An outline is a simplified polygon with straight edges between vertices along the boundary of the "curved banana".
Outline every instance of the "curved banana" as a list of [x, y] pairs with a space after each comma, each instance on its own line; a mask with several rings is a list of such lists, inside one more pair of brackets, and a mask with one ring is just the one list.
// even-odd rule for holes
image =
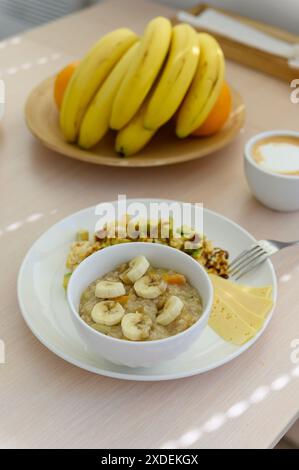
[[147, 259], [142, 255], [136, 257], [130, 261], [128, 269], [123, 273], [119, 277], [126, 283], [133, 283], [135, 282], [143, 276], [146, 272], [150, 265]]
[[149, 337], [150, 331], [152, 324], [151, 318], [147, 315], [139, 313], [129, 313], [124, 315], [121, 322], [121, 326], [123, 334], [125, 337], [133, 341], [143, 340]]
[[120, 87], [113, 104], [110, 125], [112, 129], [118, 130], [125, 126], [133, 117], [139, 109], [152, 86], [163, 64], [168, 51], [171, 38], [172, 27], [168, 19], [162, 17], [158, 17], [149, 22], [145, 30], [142, 40], [126, 76]]
[[193, 81], [179, 112], [176, 127], [176, 133], [178, 137], [182, 138], [186, 137], [199, 128], [207, 118], [215, 104], [218, 98], [222, 88], [224, 80], [225, 66], [224, 56], [221, 48], [217, 41], [210, 35], [206, 33], [199, 33], [200, 57], [198, 67]]
[[152, 131], [145, 129], [143, 125], [144, 117], [145, 105], [143, 105], [130, 122], [118, 132], [115, 143], [115, 149], [118, 154], [123, 157], [127, 157], [137, 153], [144, 148], [147, 144], [153, 137], [157, 131]]
[[187, 24], [179, 24], [173, 28], [172, 39], [169, 56], [167, 62], [160, 79], [146, 108], [144, 119], [144, 128], [151, 130], [156, 130], [167, 122], [175, 113], [182, 102], [185, 95], [194, 77], [198, 63], [200, 51], [198, 35], [192, 27]]
[[113, 102], [120, 85], [129, 67], [138, 47], [139, 43], [138, 41], [137, 43], [133, 44], [116, 65], [99, 90], [93, 99], [84, 116], [80, 129], [78, 143], [80, 147], [88, 149], [92, 147], [102, 139], [109, 129], [109, 123]]
[[184, 305], [182, 301], [179, 297], [173, 295], [168, 298], [165, 304], [163, 309], [156, 319], [157, 323], [162, 325], [165, 326], [169, 324], [177, 318], [180, 314], [182, 310]]
[[120, 323], [124, 315], [125, 311], [121, 304], [117, 302], [113, 301], [103, 301], [96, 303], [91, 312], [91, 316], [94, 322], [100, 324], [108, 326], [112, 326]]
[[68, 142], [72, 142], [76, 141], [81, 122], [85, 112], [91, 100], [114, 66], [133, 43], [137, 41], [137, 35], [129, 29], [122, 28], [114, 31], [106, 35], [97, 42], [82, 60], [72, 76], [65, 93], [62, 104], [60, 116], [60, 126], [64, 136]]
[[121, 282], [115, 281], [108, 281], [102, 280], [97, 283], [95, 289], [95, 296], [98, 298], [108, 298], [106, 299], [118, 297], [126, 294], [126, 291], [124, 286]]
[[134, 283], [134, 288], [136, 293], [140, 297], [147, 299], [154, 299], [161, 295], [166, 290], [167, 286], [166, 282], [159, 276], [150, 274], [142, 277]]

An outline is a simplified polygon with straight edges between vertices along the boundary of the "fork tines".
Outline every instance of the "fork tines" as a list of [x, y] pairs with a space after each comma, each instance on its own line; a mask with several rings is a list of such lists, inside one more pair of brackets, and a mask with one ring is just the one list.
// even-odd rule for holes
[[269, 255], [265, 249], [259, 244], [256, 244], [249, 248], [245, 250], [238, 256], [234, 259], [230, 265], [229, 270], [229, 274], [233, 276], [238, 275], [237, 278], [241, 277], [259, 264], [267, 259]]

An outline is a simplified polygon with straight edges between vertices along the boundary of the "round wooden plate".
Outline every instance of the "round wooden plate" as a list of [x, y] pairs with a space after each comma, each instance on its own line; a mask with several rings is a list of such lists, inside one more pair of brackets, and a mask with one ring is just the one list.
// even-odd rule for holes
[[206, 138], [196, 138], [178, 139], [174, 134], [173, 125], [166, 126], [158, 132], [151, 142], [139, 153], [131, 157], [123, 158], [118, 156], [114, 149], [114, 142], [115, 136], [113, 132], [109, 132], [101, 142], [91, 150], [84, 150], [73, 144], [67, 143], [64, 139], [59, 127], [58, 113], [53, 98], [53, 90], [54, 76], [44, 81], [32, 91], [26, 103], [25, 110], [25, 120], [32, 134], [47, 147], [66, 156], [87, 162], [101, 165], [131, 167], [147, 167], [167, 165], [187, 161], [205, 156], [226, 146], [238, 133], [244, 122], [245, 114], [245, 105], [239, 94], [233, 89], [233, 108], [230, 118], [222, 130], [214, 136]]

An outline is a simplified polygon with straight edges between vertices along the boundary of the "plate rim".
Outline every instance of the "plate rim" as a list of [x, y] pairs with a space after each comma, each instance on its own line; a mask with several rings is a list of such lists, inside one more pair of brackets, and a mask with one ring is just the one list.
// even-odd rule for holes
[[[273, 264], [269, 258], [266, 262], [273, 278], [273, 305], [261, 330], [251, 339], [230, 355], [216, 362], [212, 365], [190, 371], [160, 375], [158, 374], [146, 375], [133, 373], [125, 374], [104, 369], [87, 364], [74, 358], [70, 355], [66, 354], [57, 347], [52, 345], [51, 342], [44, 338], [31, 323], [30, 317], [25, 306], [21, 295], [23, 275], [28, 261], [36, 246], [49, 230], [60, 224], [64, 223], [75, 216], [85, 212], [89, 212], [95, 209], [95, 205], [78, 210], [61, 219], [46, 229], [34, 242], [28, 250], [20, 266], [17, 279], [17, 296], [20, 310], [23, 318], [26, 324], [36, 338], [48, 349], [53, 353], [65, 361], [82, 369], [93, 373], [111, 378], [134, 381], [163, 381], [180, 379], [202, 374], [211, 370], [216, 369], [232, 361], [249, 349], [257, 342], [266, 330], [273, 316], [277, 301], [278, 287], [277, 278]], [[247, 230], [231, 219], [212, 210], [204, 208], [204, 211], [220, 218], [226, 222], [232, 224], [251, 239], [254, 243], [257, 240]], [[159, 198], [128, 198], [127, 203], [144, 201], [165, 202], [169, 203], [176, 202], [183, 203], [183, 201]], [[109, 203], [116, 204], [117, 200], [112, 201], [102, 201], [102, 203]]]
[[[36, 85], [31, 91], [27, 97], [24, 107], [25, 121], [27, 127], [33, 136], [43, 145], [47, 148], [57, 153], [66, 157], [87, 163], [91, 163], [95, 165], [101, 165], [111, 167], [134, 168], [147, 168], [165, 166], [179, 164], [199, 159], [214, 153], [224, 148], [233, 142], [244, 125], [246, 117], [246, 105], [240, 93], [231, 85], [233, 99], [237, 101], [236, 109], [232, 108], [232, 112], [236, 112], [240, 106], [241, 109], [238, 124], [231, 128], [233, 131], [232, 135], [226, 135], [223, 139], [212, 144], [212, 150], [197, 156], [194, 151], [188, 156], [178, 154], [174, 160], [170, 156], [170, 160], [159, 157], [151, 157], [149, 162], [147, 157], [139, 153], [130, 157], [124, 158], [120, 158], [104, 155], [98, 155], [86, 150], [75, 147], [80, 153], [72, 152], [70, 149], [72, 145], [65, 143], [69, 146], [64, 149], [59, 148], [59, 146], [44, 139], [43, 137], [32, 124], [32, 115], [31, 102], [36, 103], [36, 94], [42, 92], [55, 78], [55, 76], [49, 76]], [[136, 157], [142, 158], [136, 161]]]

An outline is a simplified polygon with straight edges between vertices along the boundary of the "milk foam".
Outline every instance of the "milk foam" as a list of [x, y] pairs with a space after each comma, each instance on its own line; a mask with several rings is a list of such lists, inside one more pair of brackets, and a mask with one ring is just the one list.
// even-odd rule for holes
[[257, 143], [253, 151], [253, 158], [260, 166], [269, 171], [282, 174], [299, 174], [299, 139], [295, 139], [291, 142], [286, 136], [285, 142], [282, 137], [279, 142], [275, 136], [273, 140], [271, 138]]

